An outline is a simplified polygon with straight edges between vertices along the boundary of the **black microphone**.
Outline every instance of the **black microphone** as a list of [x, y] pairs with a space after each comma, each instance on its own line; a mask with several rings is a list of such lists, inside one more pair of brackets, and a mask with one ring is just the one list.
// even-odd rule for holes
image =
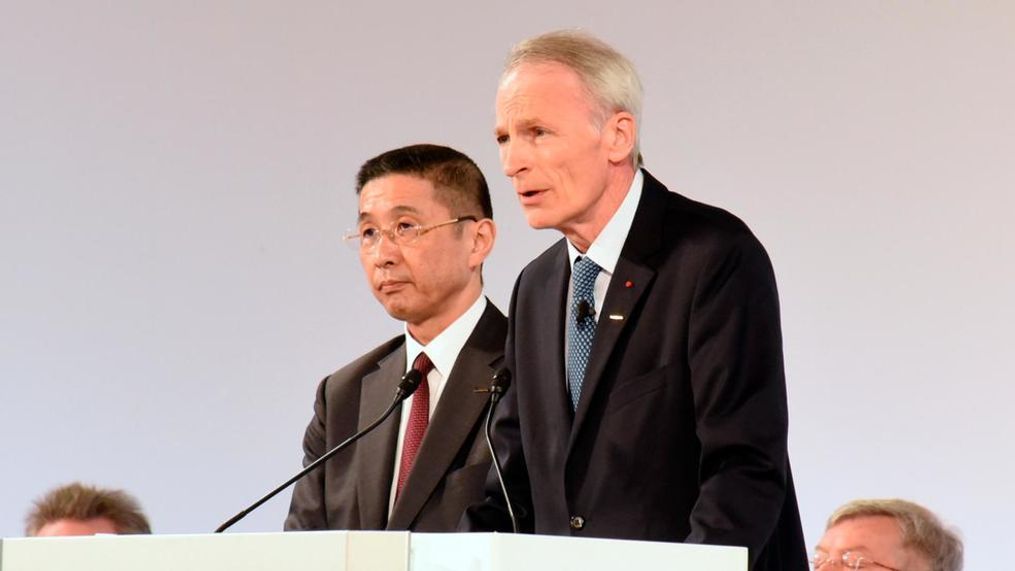
[[238, 513], [218, 527], [213, 533], [221, 533], [242, 519], [251, 512], [312, 471], [334, 455], [373, 430], [391, 415], [397, 406], [417, 389], [422, 381], [422, 374], [417, 369], [412, 369], [402, 377], [396, 389], [393, 400], [386, 410], [374, 421], [369, 425], [330, 450], [285, 482], [247, 508]]
[[576, 322], [580, 323], [587, 318], [594, 318], [595, 314], [595, 308], [587, 300], [583, 299], [578, 302], [576, 310]]
[[511, 373], [509, 369], [502, 367], [494, 372], [489, 391], [491, 395], [485, 423], [485, 435], [488, 448], [491, 454], [493, 466], [502, 491], [512, 525], [513, 532], [518, 533], [517, 521], [512, 506], [498, 458], [491, 440], [491, 421], [493, 412], [497, 404], [510, 385], [511, 381]]
[[491, 403], [496, 404], [510, 386], [512, 378], [510, 370], [505, 367], [503, 367], [495, 371], [491, 383], [489, 391], [491, 394]]

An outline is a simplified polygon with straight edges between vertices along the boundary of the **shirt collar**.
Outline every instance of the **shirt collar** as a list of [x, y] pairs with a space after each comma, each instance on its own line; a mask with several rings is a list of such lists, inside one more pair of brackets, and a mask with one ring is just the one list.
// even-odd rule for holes
[[625, 198], [606, 225], [592, 243], [584, 255], [568, 240], [567, 245], [569, 259], [572, 268], [577, 257], [585, 255], [594, 262], [608, 274], [612, 275], [633, 223], [634, 218], [642, 192], [644, 178], [642, 171], [638, 168]]
[[413, 338], [406, 324], [404, 333], [406, 342], [406, 373], [410, 370], [418, 354], [425, 351], [437, 371], [444, 380], [448, 378], [460, 352], [486, 309], [487, 299], [482, 293], [469, 308], [450, 325], [441, 332], [425, 346]]

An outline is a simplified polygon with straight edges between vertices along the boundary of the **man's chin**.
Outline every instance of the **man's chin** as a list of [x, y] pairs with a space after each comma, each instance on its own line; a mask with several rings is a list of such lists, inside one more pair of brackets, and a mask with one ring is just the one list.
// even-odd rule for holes
[[543, 229], [554, 228], [553, 222], [550, 218], [549, 214], [545, 209], [531, 208], [524, 209], [524, 213], [527, 222], [532, 229]]
[[397, 320], [402, 321], [408, 321], [410, 313], [406, 308], [400, 306], [385, 304], [385, 309], [389, 316]]
[[415, 315], [412, 307], [403, 300], [393, 297], [379, 299], [388, 315], [397, 320], [405, 322], [410, 322]]

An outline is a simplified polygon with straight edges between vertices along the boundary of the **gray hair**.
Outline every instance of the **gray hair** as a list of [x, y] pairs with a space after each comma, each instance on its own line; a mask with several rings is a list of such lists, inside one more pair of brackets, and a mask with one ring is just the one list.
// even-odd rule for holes
[[852, 501], [838, 508], [829, 518], [826, 529], [846, 520], [861, 517], [886, 516], [895, 519], [901, 530], [903, 544], [925, 556], [931, 566], [931, 571], [961, 571], [963, 567], [963, 544], [956, 531], [945, 527], [937, 516], [927, 509], [915, 503], [899, 499], [862, 499]]
[[[559, 63], [571, 69], [579, 76], [589, 96], [599, 104], [599, 127], [611, 114], [621, 111], [628, 112], [635, 117], [636, 127], [640, 128], [643, 88], [635, 67], [628, 59], [609, 45], [589, 34], [578, 30], [560, 30], [546, 33], [526, 40], [516, 45], [509, 55], [504, 71], [505, 75], [523, 63]], [[639, 137], [636, 131], [632, 157], [635, 168], [642, 165]]]

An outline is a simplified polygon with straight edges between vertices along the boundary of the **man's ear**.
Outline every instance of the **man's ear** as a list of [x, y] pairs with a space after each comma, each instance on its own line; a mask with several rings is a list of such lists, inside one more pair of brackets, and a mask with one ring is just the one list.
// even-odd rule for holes
[[634, 148], [637, 136], [637, 126], [635, 117], [631, 113], [624, 111], [620, 111], [613, 114], [604, 127], [606, 131], [608, 150], [608, 157], [611, 162], [618, 163], [629, 161]]
[[472, 246], [469, 262], [471, 267], [480, 267], [491, 252], [495, 242], [496, 236], [496, 226], [492, 219], [485, 218], [475, 222], [475, 229], [473, 233]]

